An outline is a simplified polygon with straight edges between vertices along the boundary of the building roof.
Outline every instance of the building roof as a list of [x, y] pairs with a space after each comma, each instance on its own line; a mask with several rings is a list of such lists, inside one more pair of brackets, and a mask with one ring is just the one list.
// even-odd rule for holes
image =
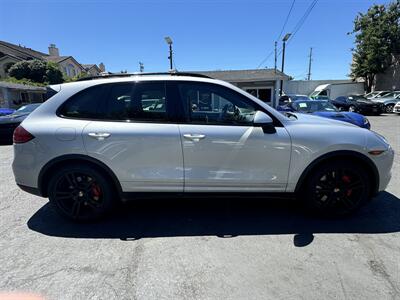
[[35, 58], [40, 59], [44, 59], [42, 58], [48, 56], [49, 55], [23, 46], [17, 45], [12, 44], [4, 41], [0, 41], [0, 52], [3, 52], [4, 54], [8, 54], [13, 56], [24, 60], [29, 59]]
[[213, 78], [222, 80], [230, 82], [235, 82], [258, 81], [265, 81], [281, 79], [288, 80], [289, 76], [283, 73], [278, 70], [272, 69], [249, 69], [247, 70], [228, 70], [206, 71], [191, 71], [191, 73], [197, 73], [212, 77]]
[[21, 90], [40, 91], [46, 92], [46, 87], [34, 86], [27, 85], [23, 84], [14, 83], [2, 81], [0, 81], [0, 88], [5, 88]]
[[48, 56], [43, 58], [47, 60], [48, 61], [50, 61], [58, 63], [63, 61], [71, 57], [72, 56]]
[[86, 70], [91, 70], [89, 69], [94, 68], [99, 72], [101, 72], [100, 68], [95, 64], [82, 64], [83, 68]]

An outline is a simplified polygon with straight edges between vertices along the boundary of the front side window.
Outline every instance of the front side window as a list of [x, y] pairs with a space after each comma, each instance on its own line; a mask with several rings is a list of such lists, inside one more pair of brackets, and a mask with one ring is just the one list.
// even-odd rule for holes
[[216, 85], [204, 83], [178, 83], [181, 98], [190, 122], [194, 124], [225, 125], [248, 125], [252, 124], [256, 110], [248, 101], [244, 100], [245, 97], [235, 92], [223, 87]]

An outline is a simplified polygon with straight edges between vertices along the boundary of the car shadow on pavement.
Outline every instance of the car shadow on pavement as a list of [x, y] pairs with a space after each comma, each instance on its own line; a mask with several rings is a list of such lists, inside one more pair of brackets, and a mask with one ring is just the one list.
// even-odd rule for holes
[[226, 238], [244, 235], [267, 235], [294, 234], [294, 245], [299, 247], [311, 244], [314, 233], [344, 233], [377, 234], [395, 232], [400, 232], [400, 200], [394, 195], [387, 192], [382, 192], [367, 205], [351, 217], [341, 218], [325, 218], [312, 216], [304, 212], [293, 200], [283, 199], [188, 199], [137, 200], [131, 203], [122, 205], [114, 214], [102, 221], [95, 223], [74, 223], [60, 217], [53, 209], [50, 204], [46, 204], [31, 217], [27, 224], [31, 230], [50, 236], [73, 238], [117, 238], [126, 241], [155, 237], [198, 236], [216, 236]]

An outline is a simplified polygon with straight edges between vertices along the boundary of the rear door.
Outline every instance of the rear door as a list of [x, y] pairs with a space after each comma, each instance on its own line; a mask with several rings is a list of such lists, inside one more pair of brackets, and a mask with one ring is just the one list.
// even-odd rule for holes
[[102, 96], [97, 100], [98, 112], [82, 132], [83, 141], [88, 155], [103, 162], [114, 172], [121, 183], [124, 192], [162, 192], [166, 191], [179, 192], [183, 191], [183, 161], [181, 144], [178, 125], [171, 122], [169, 111], [173, 105], [166, 96], [165, 83], [160, 81], [153, 82], [123, 83], [109, 84], [98, 88], [102, 88]]
[[254, 113], [261, 108], [244, 96], [228, 88], [219, 85], [199, 82], [178, 82], [177, 88], [186, 113], [186, 119], [180, 126], [180, 132], [183, 146], [185, 178], [185, 191], [193, 192], [222, 191], [231, 192], [261, 191], [280, 192], [285, 191], [287, 183], [291, 145], [290, 138], [285, 128], [277, 124], [276, 132], [271, 134], [264, 133], [262, 128], [253, 126]]

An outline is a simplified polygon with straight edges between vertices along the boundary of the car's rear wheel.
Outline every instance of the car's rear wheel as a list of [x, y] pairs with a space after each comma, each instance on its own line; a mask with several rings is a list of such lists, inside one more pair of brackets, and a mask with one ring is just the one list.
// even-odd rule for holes
[[341, 215], [351, 214], [355, 211], [370, 198], [370, 191], [369, 182], [366, 171], [358, 165], [350, 162], [330, 162], [318, 167], [312, 172], [307, 181], [304, 195], [307, 206], [315, 212], [326, 214]]
[[62, 168], [55, 173], [50, 180], [48, 193], [50, 201], [61, 215], [73, 220], [80, 221], [89, 221], [98, 219], [110, 212], [114, 204], [113, 197], [113, 190], [106, 178], [101, 172], [89, 166], [81, 165], [70, 165]]
[[393, 111], [394, 105], [393, 104], [389, 104], [385, 106], [385, 112], [388, 113], [392, 113]]

